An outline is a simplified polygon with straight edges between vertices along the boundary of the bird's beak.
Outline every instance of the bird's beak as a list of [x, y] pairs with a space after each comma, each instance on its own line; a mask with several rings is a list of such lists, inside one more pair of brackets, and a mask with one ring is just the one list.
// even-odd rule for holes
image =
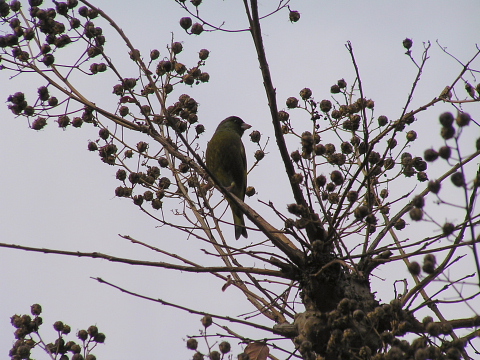
[[241, 126], [241, 127], [243, 130], [247, 130], [247, 129], [251, 128], [251, 125], [247, 124], [248, 123], [243, 123]]

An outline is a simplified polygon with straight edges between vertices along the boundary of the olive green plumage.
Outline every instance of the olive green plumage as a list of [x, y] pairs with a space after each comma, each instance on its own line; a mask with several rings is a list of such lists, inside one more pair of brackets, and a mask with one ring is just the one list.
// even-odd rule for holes
[[[236, 196], [243, 201], [245, 196], [247, 177], [247, 167], [245, 150], [241, 138], [245, 130], [251, 127], [238, 117], [232, 116], [222, 121], [218, 126], [212, 138], [207, 146], [206, 155], [206, 166], [213, 174], [223, 186]], [[242, 211], [236, 205], [229, 201], [233, 216], [235, 227], [235, 236], [237, 240], [242, 234], [246, 239], [247, 235]]]

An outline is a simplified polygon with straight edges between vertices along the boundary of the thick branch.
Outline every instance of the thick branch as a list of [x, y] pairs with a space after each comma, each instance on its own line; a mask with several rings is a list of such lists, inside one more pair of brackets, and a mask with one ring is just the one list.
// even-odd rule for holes
[[[288, 151], [278, 116], [278, 110], [276, 96], [276, 91], [273, 85], [268, 63], [266, 57], [261, 30], [257, 0], [250, 0], [251, 9], [251, 13], [248, 5], [247, 0], [243, 0], [250, 25], [250, 30], [255, 46], [264, 84], [265, 90], [267, 97], [276, 139], [277, 145], [288, 176], [290, 184], [296, 203], [310, 209], [312, 220], [314, 220], [313, 214], [313, 210], [307, 203], [303, 193], [299, 184], [291, 180], [295, 174], [295, 170]], [[315, 221], [312, 221], [306, 226], [306, 230], [311, 241], [315, 240], [319, 235], [315, 225]]]

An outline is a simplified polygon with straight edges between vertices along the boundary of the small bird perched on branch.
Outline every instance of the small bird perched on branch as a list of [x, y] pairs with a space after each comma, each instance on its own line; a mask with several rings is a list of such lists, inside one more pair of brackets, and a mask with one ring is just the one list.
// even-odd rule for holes
[[[247, 176], [247, 167], [245, 150], [241, 138], [245, 130], [249, 129], [252, 125], [246, 124], [241, 118], [234, 116], [230, 116], [220, 123], [211, 139], [207, 145], [206, 156], [206, 166], [218, 180], [220, 184], [229, 190], [233, 194], [243, 201], [245, 196]], [[242, 211], [233, 203], [227, 199], [232, 211], [235, 228], [235, 238], [238, 239], [242, 235], [246, 238], [248, 237], [245, 225]]]

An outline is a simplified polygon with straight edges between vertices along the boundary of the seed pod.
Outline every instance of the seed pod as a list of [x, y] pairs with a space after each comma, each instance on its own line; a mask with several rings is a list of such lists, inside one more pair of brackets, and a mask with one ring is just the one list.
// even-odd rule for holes
[[151, 109], [149, 105], [142, 105], [141, 107], [141, 111], [144, 116], [149, 116], [151, 112]]
[[406, 224], [404, 220], [400, 218], [396, 221], [394, 226], [396, 230], [401, 230], [405, 228]]
[[183, 45], [179, 42], [175, 42], [171, 44], [171, 49], [174, 54], [176, 54], [180, 53], [183, 49]]
[[333, 110], [331, 113], [331, 117], [334, 119], [340, 119], [342, 117], [342, 113], [338, 110]]
[[294, 97], [290, 97], [286, 100], [286, 104], [288, 108], [293, 109], [291, 108], [296, 108], [298, 105], [298, 99]]
[[380, 193], [380, 197], [384, 199], [388, 197], [389, 193], [387, 189], [382, 189]]
[[412, 220], [416, 221], [420, 221], [423, 217], [423, 212], [421, 208], [414, 208], [410, 210], [409, 214]]
[[213, 320], [211, 315], [204, 315], [206, 316], [202, 317], [201, 322], [204, 327], [207, 328], [213, 323]]
[[290, 11], [289, 14], [289, 19], [292, 23], [295, 22], [299, 21], [300, 17], [300, 13], [297, 11]]
[[325, 186], [326, 182], [326, 177], [323, 175], [321, 175], [315, 178], [315, 184], [317, 187], [321, 187]]
[[137, 195], [133, 197], [133, 201], [135, 205], [141, 206], [143, 204], [143, 200], [144, 200], [142, 195]]
[[102, 48], [97, 46], [92, 46], [87, 49], [87, 55], [91, 58], [93, 58], [101, 54], [102, 52]]
[[58, 105], [58, 99], [55, 97], [50, 97], [48, 100], [48, 105], [54, 107]]
[[437, 180], [431, 180], [430, 182], [429, 180], [428, 187], [429, 191], [435, 194], [436, 194], [440, 191], [441, 185], [441, 183]]
[[355, 202], [358, 198], [358, 194], [357, 191], [350, 190], [347, 194], [347, 200], [351, 203]]
[[137, 81], [135, 78], [126, 78], [122, 80], [122, 84], [124, 89], [127, 90], [133, 89], [136, 85]]
[[418, 195], [414, 197], [412, 201], [412, 205], [418, 208], [423, 208], [423, 207], [425, 204], [424, 197], [420, 195]]
[[61, 115], [63, 116], [59, 116], [57, 122], [59, 127], [62, 128], [66, 128], [70, 123], [70, 118], [66, 115]]
[[346, 157], [344, 154], [340, 153], [333, 153], [335, 154], [328, 155], [327, 160], [330, 164], [340, 166], [344, 165], [346, 161]]
[[182, 17], [179, 22], [181, 27], [185, 30], [188, 30], [192, 25], [192, 19], [189, 17]]
[[305, 211], [304, 207], [295, 203], [293, 203], [288, 205], [287, 206], [287, 210], [291, 213], [298, 216], [301, 216]]
[[[171, 183], [170, 179], [166, 178], [167, 177], [163, 177], [159, 180], [158, 184], [160, 188], [164, 189], [168, 189], [170, 187]], [[158, 197], [158, 192], [157, 195]]]
[[158, 160], [158, 164], [159, 162], [160, 167], [164, 168], [168, 166], [168, 160], [164, 157], [160, 157]]
[[186, 66], [183, 64], [179, 62], [176, 62], [174, 66], [174, 69], [176, 73], [180, 75], [184, 74], [186, 70]]
[[395, 138], [391, 138], [387, 140], [388, 148], [391, 149], [395, 148], [397, 145], [397, 140]]
[[39, 117], [35, 120], [34, 120], [31, 126], [32, 129], [36, 130], [40, 130], [47, 125], [46, 118], [43, 118]]
[[252, 186], [248, 186], [246, 189], [246, 190], [245, 194], [250, 197], [254, 195], [255, 195], [256, 191], [254, 187]]
[[278, 117], [279, 121], [283, 122], [288, 121], [289, 118], [289, 114], [287, 112], [282, 110], [278, 112]]
[[53, 325], [54, 329], [57, 331], [61, 332], [63, 330], [64, 326], [63, 322], [59, 321], [56, 321]]
[[389, 170], [393, 168], [395, 164], [395, 162], [392, 158], [388, 158], [384, 160], [384, 164], [383, 165], [385, 169], [385, 170]]
[[315, 148], [315, 155], [320, 156], [325, 154], [326, 153], [326, 149], [324, 145], [320, 144], [318, 144]]
[[219, 349], [222, 354], [226, 354], [226, 353], [230, 352], [231, 348], [230, 344], [228, 342], [224, 341], [219, 344]]
[[299, 184], [303, 182], [303, 175], [299, 173], [296, 173], [292, 176], [291, 181], [294, 184]]
[[161, 200], [157, 198], [155, 199], [153, 199], [151, 204], [153, 209], [157, 210], [161, 208], [162, 208], [163, 204]]
[[348, 142], [343, 142], [341, 145], [341, 149], [342, 153], [347, 154], [349, 154], [353, 152], [353, 148], [351, 144]]
[[438, 157], [439, 154], [433, 149], [426, 149], [424, 153], [424, 157], [426, 161], [431, 162], [435, 161]]
[[374, 164], [378, 164], [381, 159], [381, 155], [377, 152], [373, 151], [369, 154], [368, 158], [368, 162], [373, 165]]
[[362, 205], [362, 206], [357, 207], [354, 211], [354, 215], [357, 220], [361, 220], [362, 219], [366, 216], [367, 216], [369, 212], [368, 207]]
[[457, 172], [451, 175], [451, 180], [454, 185], [458, 187], [462, 187], [465, 185], [465, 181], [463, 173], [459, 172]]
[[195, 129], [195, 130], [197, 134], [198, 135], [204, 132], [205, 130], [204, 125], [200, 124], [196, 126]]
[[337, 85], [341, 88], [346, 88], [347, 84], [345, 80], [343, 79], [341, 79], [337, 81]]
[[413, 41], [411, 39], [407, 38], [403, 40], [403, 47], [408, 50], [412, 47], [413, 43]]
[[421, 157], [415, 157], [413, 160], [413, 165], [417, 171], [425, 171], [427, 168], [427, 163], [424, 161], [423, 161]]
[[260, 149], [255, 152], [254, 156], [257, 161], [259, 161], [263, 159], [265, 155], [264, 151]]
[[261, 133], [259, 131], [255, 130], [250, 133], [250, 137], [251, 141], [255, 143], [259, 143], [259, 142], [261, 138]]
[[191, 32], [192, 34], [199, 35], [204, 31], [203, 26], [203, 25], [199, 23], [196, 23], [192, 25]]
[[51, 54], [46, 54], [42, 59], [41, 61], [43, 62], [45, 66], [50, 66], [54, 63], [55, 59], [55, 57]]
[[153, 50], [151, 50], [150, 54], [150, 58], [151, 60], [155, 60], [159, 58], [160, 54], [159, 50], [155, 49]]
[[415, 276], [417, 276], [420, 274], [421, 268], [420, 264], [418, 262], [414, 261], [408, 265], [408, 269], [411, 274]]
[[407, 141], [412, 142], [416, 140], [417, 137], [417, 133], [413, 130], [409, 130], [411, 131], [408, 131], [406, 135]]
[[402, 173], [407, 177], [411, 177], [415, 174], [415, 170], [414, 170], [413, 166], [409, 165], [407, 165], [402, 169]]
[[448, 146], [444, 146], [440, 148], [438, 153], [440, 157], [446, 160], [448, 160], [450, 158], [451, 154], [451, 148]]
[[88, 337], [88, 332], [85, 330], [79, 330], [77, 334], [77, 337], [82, 341], [86, 341]]
[[332, 85], [330, 89], [330, 91], [333, 95], [334, 94], [340, 93], [341, 89], [340, 89], [339, 85], [335, 84], [336, 85]]
[[164, 75], [165, 73], [170, 72], [173, 68], [172, 62], [168, 60], [163, 60], [159, 62], [156, 68], [156, 74], [160, 76]]
[[119, 112], [120, 116], [125, 117], [129, 112], [129, 108], [126, 106], [122, 106], [119, 108]]
[[341, 172], [337, 170], [335, 170], [331, 173], [330, 177], [333, 183], [337, 184], [335, 185], [339, 185], [343, 184], [344, 180], [344, 178]]
[[305, 100], [309, 99], [312, 95], [312, 93], [311, 89], [307, 88], [305, 88], [301, 90], [299, 94], [302, 99]]
[[428, 180], [428, 176], [427, 175], [424, 171], [419, 171], [417, 174], [417, 180], [421, 182], [427, 181]]
[[365, 217], [365, 221], [367, 224], [376, 225], [378, 220], [377, 219], [373, 214], [370, 214]]
[[189, 171], [190, 167], [187, 163], [181, 163], [179, 166], [179, 170], [181, 173], [185, 173]]
[[110, 133], [108, 129], [104, 128], [103, 128], [99, 130], [99, 137], [103, 139], [103, 140], [107, 140], [110, 135]]
[[432, 254], [426, 254], [424, 258], [424, 263], [422, 268], [424, 272], [428, 273], [429, 274], [433, 273], [435, 268], [436, 263], [436, 259], [434, 255]]
[[122, 85], [120, 84], [118, 84], [114, 86], [113, 89], [112, 93], [119, 96], [122, 96], [124, 92], [124, 89]]
[[459, 127], [463, 127], [468, 125], [471, 119], [470, 115], [467, 113], [458, 113], [456, 120], [456, 122]]
[[194, 77], [192, 75], [188, 74], [183, 76], [182, 81], [187, 85], [193, 85], [195, 81]]
[[329, 100], [323, 100], [321, 101], [320, 102], [320, 110], [321, 110], [325, 113], [329, 112], [332, 108], [332, 102]]
[[208, 73], [204, 72], [203, 71], [200, 75], [199, 77], [198, 75], [198, 80], [202, 82], [203, 83], [208, 82], [210, 78], [210, 75]]
[[387, 125], [388, 121], [388, 118], [386, 116], [382, 115], [378, 117], [378, 122], [379, 126], [383, 126]]
[[211, 351], [208, 355], [209, 359], [212, 360], [219, 360], [221, 359], [221, 355], [220, 352], [213, 350], [215, 351]]
[[331, 154], [335, 153], [335, 151], [336, 149], [334, 144], [329, 143], [325, 145], [325, 150], [326, 154]]
[[447, 222], [443, 225], [442, 230], [444, 235], [448, 236], [452, 234], [455, 230], [455, 225], [451, 223]]
[[297, 163], [301, 160], [301, 156], [298, 150], [296, 150], [290, 154], [291, 157], [293, 161]]
[[37, 304], [33, 304], [32, 306], [31, 304], [31, 314], [36, 316], [41, 314], [42, 310], [42, 309], [41, 305]]
[[196, 350], [198, 346], [198, 342], [197, 340], [193, 338], [189, 338], [186, 343], [187, 348], [191, 350]]
[[455, 128], [452, 126], [448, 126], [450, 127], [442, 127], [441, 132], [441, 136], [446, 140], [453, 138], [453, 137], [455, 134]]
[[96, 143], [91, 141], [91, 142], [88, 143], [88, 150], [91, 151], [95, 151], [99, 148], [98, 147]]
[[209, 56], [209, 50], [205, 49], [201, 49], [199, 52], [199, 59], [202, 60], [206, 60]]
[[444, 112], [439, 116], [439, 120], [442, 126], [447, 127], [451, 127], [454, 121], [454, 117], [452, 113], [450, 112]]
[[326, 185], [326, 190], [327, 192], [331, 192], [335, 190], [336, 186], [333, 182], [331, 182]]
[[141, 141], [139, 142], [138, 142], [136, 146], [138, 151], [141, 153], [147, 150], [148, 146], [148, 143]]

